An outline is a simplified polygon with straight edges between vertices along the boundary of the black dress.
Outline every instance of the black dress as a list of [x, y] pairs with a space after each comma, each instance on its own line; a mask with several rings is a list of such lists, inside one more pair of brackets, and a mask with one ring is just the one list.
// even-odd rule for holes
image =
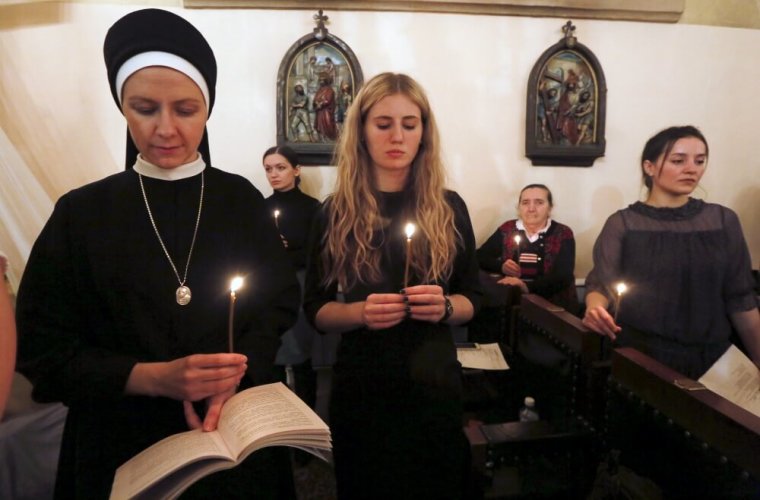
[[[374, 331], [363, 328], [343, 333], [335, 365], [330, 411], [338, 494], [340, 498], [350, 499], [359, 498], [461, 498], [469, 466], [469, 447], [462, 430], [461, 367], [457, 360], [451, 331], [448, 325], [406, 320], [390, 329]], [[396, 293], [402, 288], [405, 258], [404, 219], [402, 215], [406, 194], [401, 193], [379, 193], [380, 213], [390, 221], [380, 238], [384, 238], [381, 266], [384, 271], [382, 282], [369, 285], [359, 284], [344, 292], [346, 303], [365, 300], [370, 293]], [[447, 294], [463, 294], [478, 309], [481, 295], [479, 286], [474, 236], [464, 201], [455, 192], [447, 192], [447, 200], [454, 210], [456, 226], [462, 236], [464, 246], [458, 250], [451, 279], [441, 285]], [[312, 324], [319, 309], [328, 302], [336, 300], [337, 286], [321, 286], [323, 271], [319, 258], [321, 250], [319, 242], [326, 226], [324, 209], [315, 223], [307, 273], [304, 307]]]
[[[202, 214], [186, 282], [193, 294], [189, 305], [179, 306], [174, 295], [179, 284], [150, 224], [135, 170], [128, 170], [64, 194], [32, 249], [18, 294], [19, 370], [34, 382], [34, 397], [39, 402], [61, 401], [69, 407], [59, 463], [56, 492], [58, 498], [107, 498], [116, 468], [141, 450], [167, 436], [187, 429], [182, 402], [161, 397], [125, 396], [125, 386], [133, 366], [139, 362], [167, 361], [195, 353], [226, 352], [230, 278], [238, 274], [246, 277], [245, 287], [238, 292], [235, 315], [235, 350], [248, 356], [248, 372], [240, 388], [269, 382], [280, 334], [295, 321], [298, 302], [298, 285], [260, 193], [246, 179], [207, 166]], [[143, 177], [151, 209], [163, 240], [180, 273], [183, 273], [196, 222], [201, 182], [200, 174], [176, 182]], [[256, 453], [243, 466], [208, 477], [195, 485], [187, 494], [275, 498], [281, 481], [287, 482], [289, 469], [278, 462], [281, 452]]]
[[628, 290], [621, 298], [618, 321], [624, 330], [617, 336], [617, 345], [635, 347], [692, 379], [701, 376], [728, 348], [732, 331], [729, 314], [757, 308], [749, 254], [737, 215], [728, 208], [690, 198], [686, 205], [676, 208], [656, 208], [637, 202], [609, 217], [594, 245], [594, 266], [586, 281], [587, 290], [603, 293], [614, 307], [616, 296], [614, 288], [618, 281], [627, 283]]
[[306, 257], [307, 243], [312, 221], [321, 204], [318, 200], [303, 193], [297, 186], [292, 189], [284, 192], [275, 191], [272, 195], [265, 200], [267, 209], [272, 216], [275, 210], [279, 210], [278, 225], [279, 232], [288, 241], [287, 252], [294, 267], [298, 270], [304, 269], [306, 264]]
[[[307, 243], [312, 222], [320, 204], [319, 200], [304, 194], [297, 186], [285, 192], [274, 191], [265, 201], [268, 212], [273, 215], [275, 210], [279, 211], [277, 222], [279, 232], [287, 242], [287, 254], [296, 271], [299, 282], [303, 286], [305, 272]], [[303, 310], [299, 308], [298, 318], [293, 327], [283, 334], [281, 348], [277, 351], [275, 373], [278, 380], [287, 383], [288, 379], [284, 368], [289, 365], [292, 372], [293, 380], [291, 385], [298, 396], [312, 408], [316, 408], [317, 382], [317, 375], [312, 366], [312, 349], [316, 334], [304, 315]], [[306, 454], [296, 454], [300, 457], [310, 457]]]

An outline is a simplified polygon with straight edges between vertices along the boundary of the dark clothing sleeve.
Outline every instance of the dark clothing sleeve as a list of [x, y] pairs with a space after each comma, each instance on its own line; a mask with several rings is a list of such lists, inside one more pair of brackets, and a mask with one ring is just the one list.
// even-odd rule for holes
[[477, 251], [477, 258], [480, 268], [491, 273], [501, 273], [503, 261], [503, 232], [498, 228]]
[[475, 238], [468, 210], [463, 199], [456, 192], [448, 192], [448, 199], [454, 211], [456, 227], [462, 238], [462, 246], [459, 250], [455, 262], [454, 271], [450, 280], [448, 294], [461, 294], [471, 302], [475, 315], [481, 308], [483, 293], [479, 278], [478, 260], [476, 254]]
[[722, 206], [722, 212], [728, 258], [727, 260], [729, 264], [724, 282], [723, 296], [726, 303], [726, 309], [729, 314], [755, 309], [758, 305], [756, 296], [753, 291], [754, 285], [751, 270], [751, 259], [747, 244], [738, 217], [735, 212]]
[[78, 252], [81, 242], [75, 228], [71, 227], [72, 210], [69, 198], [64, 198], [56, 204], [54, 211], [34, 245], [19, 290], [17, 304], [17, 319], [19, 336], [17, 369], [34, 383], [34, 398], [39, 402], [61, 401], [68, 406], [80, 399], [113, 399], [121, 397], [129, 374], [137, 361], [137, 357], [88, 343], [88, 317], [99, 305], [91, 290], [84, 285], [85, 278], [80, 271]]
[[604, 295], [610, 302], [614, 302], [614, 292], [611, 287], [621, 279], [622, 269], [621, 257], [623, 241], [625, 234], [625, 226], [622, 214], [619, 210], [608, 218], [594, 244], [592, 252], [593, 258], [593, 266], [586, 278], [586, 289], [587, 293], [594, 291]]
[[324, 333], [316, 327], [316, 316], [319, 310], [327, 303], [336, 300], [338, 292], [338, 287], [337, 283], [325, 285], [323, 281], [325, 274], [325, 268], [322, 259], [322, 239], [326, 231], [329, 198], [318, 210], [310, 230], [307, 248], [307, 269], [305, 278], [303, 307], [307, 320], [318, 332]]

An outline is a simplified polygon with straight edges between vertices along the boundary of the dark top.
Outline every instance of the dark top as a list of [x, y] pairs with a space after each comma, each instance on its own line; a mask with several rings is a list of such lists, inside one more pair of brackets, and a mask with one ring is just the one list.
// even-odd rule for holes
[[[529, 292], [541, 296], [573, 313], [577, 313], [579, 308], [575, 284], [574, 270], [575, 260], [575, 242], [572, 230], [567, 226], [552, 220], [548, 229], [540, 234], [535, 242], [530, 243], [524, 231], [516, 229], [517, 219], [504, 222], [477, 251], [478, 260], [481, 268], [489, 272], [501, 274], [502, 263], [509, 259], [519, 262], [521, 273], [520, 278], [524, 280]], [[518, 233], [521, 237], [519, 252], [514, 238]]]
[[[362, 328], [343, 333], [335, 365], [330, 413], [339, 497], [348, 498], [380, 498], [427, 498], [461, 498], [458, 480], [466, 469], [461, 461], [467, 444], [462, 435], [461, 374], [450, 327], [445, 324], [406, 320], [391, 328], [375, 332]], [[404, 217], [408, 194], [399, 193], [379, 193], [379, 210], [389, 221], [385, 231], [378, 231], [375, 239], [383, 248], [381, 263], [383, 278], [379, 284], [358, 284], [345, 292], [345, 303], [363, 301], [371, 293], [397, 293], [402, 288], [405, 263], [405, 244], [404, 225], [409, 221]], [[455, 258], [452, 277], [446, 282], [440, 283], [446, 294], [461, 294], [468, 298], [477, 312], [481, 297], [473, 231], [464, 201], [455, 192], [447, 192], [445, 197], [454, 210], [455, 223], [463, 242]], [[316, 220], [311, 242], [305, 289], [304, 309], [312, 325], [320, 308], [337, 297], [338, 285], [322, 286], [321, 237], [326, 229], [326, 209], [322, 208]], [[419, 279], [412, 276], [409, 284], [419, 283]]]
[[[299, 295], [298, 285], [261, 194], [245, 179], [207, 166], [202, 214], [186, 282], [193, 292], [190, 304], [178, 306], [174, 294], [179, 284], [151, 226], [138, 183], [138, 174], [131, 169], [69, 192], [60, 199], [33, 248], [19, 289], [17, 314], [19, 337], [18, 369], [34, 383], [34, 397], [39, 402], [62, 401], [69, 408], [58, 471], [57, 496], [67, 498], [107, 498], [115, 469], [142, 449], [171, 434], [187, 430], [182, 402], [161, 397], [125, 396], [123, 389], [136, 362], [168, 361], [196, 353], [227, 352], [229, 282], [234, 275], [246, 276], [245, 286], [238, 292], [235, 313], [235, 351], [248, 355], [248, 371], [240, 389], [269, 381], [280, 334], [295, 321]], [[162, 238], [179, 271], [183, 273], [197, 217], [201, 180], [200, 175], [172, 182], [143, 177], [148, 200]]]
[[287, 242], [287, 252], [295, 269], [305, 269], [306, 261], [306, 249], [310, 227], [313, 219], [320, 205], [318, 200], [305, 194], [296, 186], [292, 189], [284, 192], [274, 191], [272, 195], [265, 200], [267, 210], [272, 217], [276, 209], [280, 211], [277, 223], [280, 233]]
[[698, 378], [727, 349], [732, 329], [728, 315], [757, 307], [752, 281], [750, 256], [737, 215], [728, 208], [690, 198], [686, 204], [678, 208], [656, 208], [637, 202], [609, 217], [594, 245], [594, 266], [586, 280], [587, 290], [605, 294], [614, 309], [616, 298], [615, 285], [622, 280], [629, 288], [621, 297], [618, 320], [624, 331], [618, 336], [619, 344], [636, 347], [687, 376]]

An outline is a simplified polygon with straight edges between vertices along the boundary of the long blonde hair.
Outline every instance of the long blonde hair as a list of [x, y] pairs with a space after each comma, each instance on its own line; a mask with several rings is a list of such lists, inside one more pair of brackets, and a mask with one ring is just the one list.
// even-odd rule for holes
[[413, 257], [411, 267], [415, 275], [430, 283], [444, 281], [450, 277], [461, 236], [455, 227], [453, 210], [445, 198], [445, 171], [441, 160], [438, 130], [425, 92], [415, 80], [405, 74], [383, 73], [374, 77], [363, 86], [348, 111], [336, 150], [337, 178], [336, 188], [327, 205], [328, 215], [327, 230], [323, 240], [322, 262], [325, 269], [324, 284], [339, 283], [345, 291], [358, 283], [377, 283], [383, 278], [380, 263], [383, 241], [372, 240], [385, 223], [379, 212], [372, 161], [364, 141], [364, 124], [370, 109], [384, 97], [399, 94], [409, 98], [421, 111], [423, 133], [420, 148], [413, 162], [405, 189], [412, 193], [413, 215], [417, 227], [413, 241]]

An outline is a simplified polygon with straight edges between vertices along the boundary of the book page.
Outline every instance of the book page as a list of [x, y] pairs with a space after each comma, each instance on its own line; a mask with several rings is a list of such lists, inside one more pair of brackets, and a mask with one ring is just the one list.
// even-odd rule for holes
[[225, 460], [217, 459], [205, 459], [200, 461], [190, 464], [174, 472], [153, 484], [148, 488], [141, 492], [137, 498], [141, 500], [161, 499], [162, 500], [172, 500], [176, 498], [195, 483], [199, 479], [217, 471], [234, 467], [236, 463]]
[[760, 371], [754, 363], [739, 349], [732, 344], [728, 349], [699, 380], [705, 387], [746, 410], [760, 417]]
[[211, 432], [204, 432], [199, 429], [170, 436], [158, 442], [136, 455], [117, 469], [110, 498], [130, 498], [138, 494], [155, 481], [188, 464], [206, 458], [223, 458], [232, 462], [233, 458], [217, 431]]
[[237, 394], [227, 402], [223, 408], [219, 423], [218, 430], [228, 444], [231, 452], [239, 459], [241, 452], [245, 449], [247, 453], [264, 446], [275, 444], [289, 444], [288, 436], [292, 436], [297, 443], [300, 437], [321, 437], [321, 442], [329, 445], [325, 438], [329, 436], [329, 430], [325, 423], [299, 398], [289, 389], [281, 383], [276, 383], [254, 387]]
[[489, 370], [507, 370], [509, 368], [497, 342], [490, 344], [475, 344], [471, 346], [464, 347], [460, 345], [457, 346], [457, 358], [463, 368], [471, 368]]

